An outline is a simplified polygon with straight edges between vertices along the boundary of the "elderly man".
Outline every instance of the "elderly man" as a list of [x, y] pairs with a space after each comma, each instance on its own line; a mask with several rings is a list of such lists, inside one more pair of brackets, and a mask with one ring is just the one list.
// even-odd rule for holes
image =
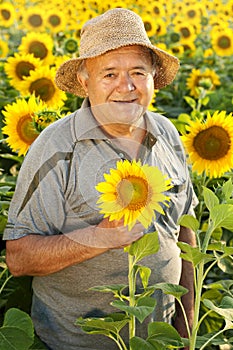
[[[180, 65], [176, 58], [152, 45], [146, 34], [142, 21], [138, 15], [126, 9], [113, 9], [87, 22], [81, 31], [80, 57], [65, 62], [57, 72], [56, 83], [63, 90], [85, 98], [82, 106], [79, 110], [47, 127], [34, 142], [21, 167], [16, 190], [9, 213], [9, 220], [4, 237], [7, 241], [7, 263], [14, 276], [33, 275], [33, 292], [32, 317], [36, 332], [50, 350], [116, 349], [114, 342], [97, 335], [87, 335], [73, 324], [78, 317], [102, 316], [113, 311], [109, 304], [111, 296], [89, 290], [96, 285], [122, 283], [127, 283], [127, 258], [122, 248], [141, 238], [144, 228], [138, 222], [130, 232], [121, 222], [104, 220], [97, 207], [98, 194], [94, 187], [103, 179], [103, 174], [116, 166], [119, 159], [138, 160], [142, 163], [156, 166], [171, 179], [174, 188], [168, 192], [171, 202], [164, 215], [156, 215], [156, 220], [152, 225], [159, 232], [160, 248], [158, 253], [147, 258], [145, 264], [152, 269], [150, 283], [163, 282], [180, 283], [190, 290], [184, 302], [191, 327], [193, 314], [193, 286], [192, 269], [189, 263], [181, 261], [177, 244], [179, 240], [195, 245], [194, 233], [176, 223], [182, 214], [193, 213], [194, 195], [178, 133], [170, 121], [161, 115], [147, 111], [155, 88], [159, 89], [171, 83]], [[157, 307], [151, 319], [171, 322], [175, 309], [174, 301], [171, 296], [156, 293]], [[182, 336], [186, 335], [179, 310], [176, 317], [176, 324]]]

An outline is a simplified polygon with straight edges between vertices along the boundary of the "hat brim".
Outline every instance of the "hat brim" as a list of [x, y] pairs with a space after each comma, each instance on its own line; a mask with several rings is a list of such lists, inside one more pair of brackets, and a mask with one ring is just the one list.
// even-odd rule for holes
[[[56, 75], [55, 80], [56, 85], [62, 90], [80, 97], [85, 97], [86, 94], [82, 86], [78, 81], [77, 76], [78, 68], [82, 61], [88, 58], [94, 58], [100, 56], [100, 54], [97, 55], [83, 58], [83, 57], [74, 58], [66, 61], [61, 65], [57, 71]], [[151, 45], [140, 45], [147, 47], [153, 51], [156, 55], [156, 73], [154, 79], [154, 89], [160, 89], [172, 83], [179, 69], [179, 60], [174, 56], [165, 51], [160, 49], [155, 46]], [[128, 45], [123, 45], [118, 47], [119, 48], [125, 46], [130, 46]], [[138, 43], [133, 43], [130, 45], [138, 45]], [[106, 51], [101, 54], [107, 53]]]

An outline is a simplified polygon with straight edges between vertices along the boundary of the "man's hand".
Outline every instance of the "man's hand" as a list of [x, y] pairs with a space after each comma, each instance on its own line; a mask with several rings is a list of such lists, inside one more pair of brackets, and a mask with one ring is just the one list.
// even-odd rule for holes
[[113, 220], [115, 221], [109, 221], [108, 218], [105, 218], [95, 227], [94, 232], [94, 236], [98, 247], [105, 248], [111, 248], [109, 249], [118, 248], [122, 248], [129, 245], [143, 236], [143, 232], [144, 228], [141, 223], [136, 223], [130, 232], [127, 227], [123, 225], [123, 219], [119, 221]]

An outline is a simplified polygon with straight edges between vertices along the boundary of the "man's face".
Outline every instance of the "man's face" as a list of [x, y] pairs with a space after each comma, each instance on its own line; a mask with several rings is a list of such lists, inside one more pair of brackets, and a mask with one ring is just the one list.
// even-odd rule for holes
[[88, 73], [88, 77], [81, 77], [81, 82], [88, 95], [94, 114], [101, 123], [137, 123], [137, 121], [143, 114], [150, 103], [154, 92], [153, 69], [150, 55], [144, 51], [142, 47], [133, 45], [114, 50], [95, 58], [86, 60], [86, 68]]

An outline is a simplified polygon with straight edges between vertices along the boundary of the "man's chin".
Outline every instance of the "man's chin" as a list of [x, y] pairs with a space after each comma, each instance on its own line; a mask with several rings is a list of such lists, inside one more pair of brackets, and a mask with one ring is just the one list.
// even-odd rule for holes
[[92, 110], [94, 115], [99, 119], [98, 116], [101, 116], [102, 121], [103, 120], [110, 121], [114, 123], [133, 123], [138, 121], [142, 116], [145, 112], [145, 107], [136, 103], [130, 102], [110, 102], [104, 104], [92, 106]]

